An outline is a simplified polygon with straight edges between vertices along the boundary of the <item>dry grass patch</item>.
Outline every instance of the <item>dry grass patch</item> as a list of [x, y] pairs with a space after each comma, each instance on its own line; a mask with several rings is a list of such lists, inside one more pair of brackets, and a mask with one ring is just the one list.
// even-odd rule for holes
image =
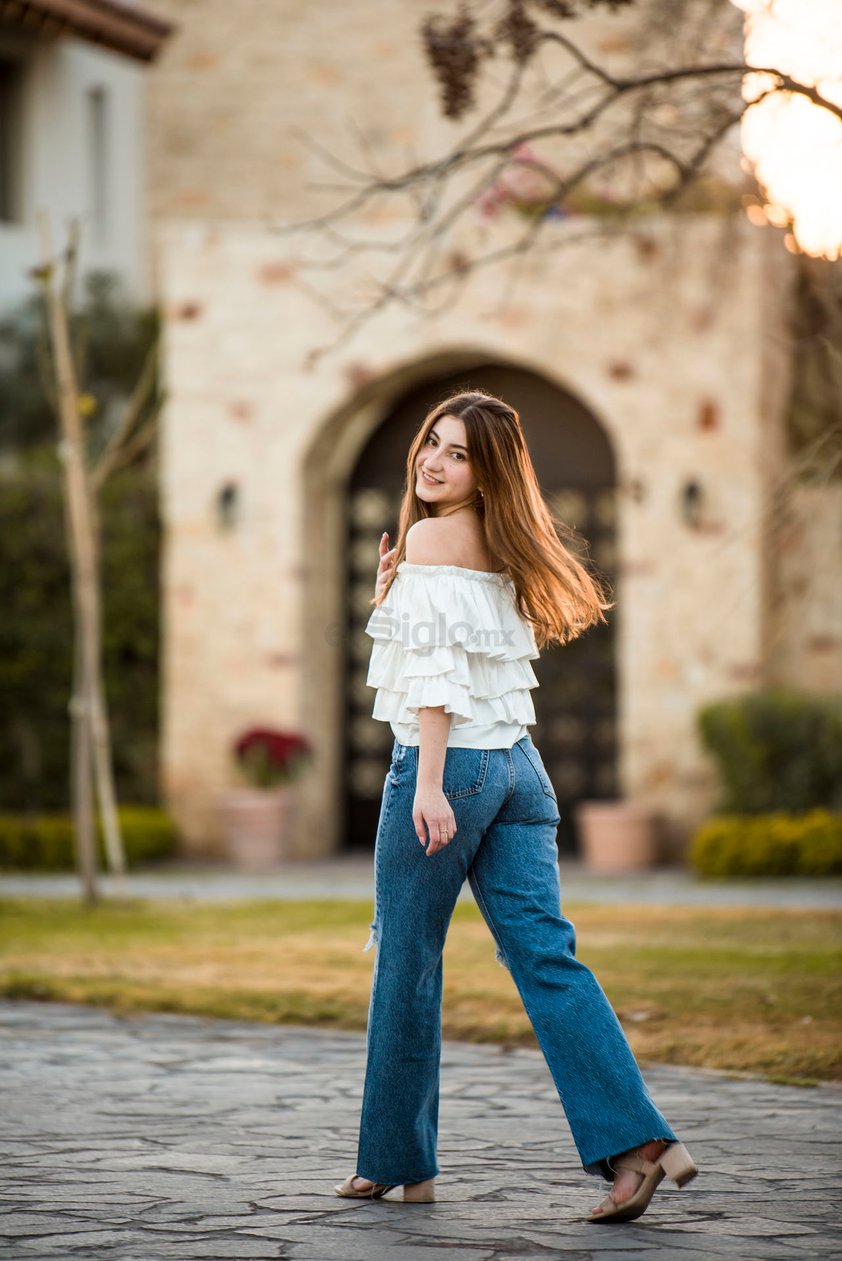
[[[89, 911], [63, 900], [8, 899], [0, 903], [0, 994], [103, 1004], [125, 1010], [153, 1009], [364, 1030], [374, 953], [364, 953], [372, 910], [370, 902], [307, 901], [199, 905], [160, 901], [112, 901]], [[642, 1062], [659, 1061], [759, 1073], [785, 1080], [842, 1079], [840, 1040], [842, 915], [832, 912], [762, 911], [738, 909], [581, 906], [564, 908], [577, 926], [578, 956], [596, 971]], [[535, 1046], [535, 1040], [510, 974], [495, 961], [493, 942], [475, 906], [467, 902], [457, 907], [445, 952], [444, 1034], [449, 1037]]]

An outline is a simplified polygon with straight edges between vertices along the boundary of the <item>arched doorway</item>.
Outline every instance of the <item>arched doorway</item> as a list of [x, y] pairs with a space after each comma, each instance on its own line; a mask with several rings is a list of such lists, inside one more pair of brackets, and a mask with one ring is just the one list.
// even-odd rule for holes
[[[615, 582], [615, 463], [609, 438], [597, 419], [577, 398], [531, 371], [496, 363], [478, 363], [472, 368], [417, 384], [397, 400], [361, 450], [348, 482], [346, 564], [344, 694], [343, 800], [346, 844], [352, 848], [370, 848], [374, 842], [385, 770], [394, 737], [388, 724], [370, 718], [374, 691], [365, 684], [372, 643], [364, 628], [370, 614], [380, 535], [386, 529], [395, 543], [406, 453], [426, 412], [442, 398], [459, 388], [479, 387], [504, 398], [518, 408], [529, 450], [546, 499], [558, 516], [586, 538], [590, 556], [613, 587]], [[578, 845], [572, 812], [573, 803], [584, 798], [610, 798], [617, 795], [616, 692], [614, 631], [612, 619], [565, 647], [545, 650], [534, 666], [540, 686], [532, 691], [538, 725], [531, 729], [556, 790], [561, 818], [557, 839], [561, 854], [575, 855]]]

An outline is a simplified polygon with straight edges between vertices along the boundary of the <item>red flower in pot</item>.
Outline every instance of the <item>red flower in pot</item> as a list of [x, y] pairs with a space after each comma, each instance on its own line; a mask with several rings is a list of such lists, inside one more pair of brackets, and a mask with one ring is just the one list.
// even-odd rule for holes
[[252, 728], [243, 733], [234, 743], [233, 750], [238, 763], [245, 777], [252, 786], [259, 788], [272, 788], [290, 783], [310, 761], [313, 751], [310, 743], [303, 735], [267, 728]]
[[223, 794], [220, 804], [228, 854], [237, 867], [249, 870], [272, 870], [285, 860], [294, 857], [292, 836], [295, 805], [291, 783], [312, 758], [313, 748], [307, 739], [299, 734], [264, 728], [253, 728], [244, 732], [232, 745], [232, 752], [249, 787], [231, 790]]

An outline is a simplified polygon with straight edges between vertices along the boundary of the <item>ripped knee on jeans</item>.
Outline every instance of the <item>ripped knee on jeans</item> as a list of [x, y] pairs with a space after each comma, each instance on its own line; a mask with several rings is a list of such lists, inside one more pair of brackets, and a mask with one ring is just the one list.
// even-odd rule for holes
[[495, 959], [498, 964], [510, 971], [509, 963], [499, 943], [495, 942]]
[[370, 934], [367, 943], [363, 948], [363, 952], [366, 952], [379, 945], [379, 925], [376, 917], [370, 926]]

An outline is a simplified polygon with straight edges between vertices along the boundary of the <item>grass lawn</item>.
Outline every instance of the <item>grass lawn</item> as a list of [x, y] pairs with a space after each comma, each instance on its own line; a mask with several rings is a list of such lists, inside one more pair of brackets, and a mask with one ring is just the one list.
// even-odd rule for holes
[[[169, 901], [113, 900], [89, 910], [65, 899], [0, 899], [0, 994], [10, 997], [55, 999], [105, 1005], [122, 1010], [159, 1010], [360, 1030], [365, 1028], [374, 952], [364, 953], [372, 910], [370, 901], [325, 901], [182, 904]], [[777, 1081], [842, 1080], [841, 997], [842, 914], [836, 912], [564, 905], [577, 930], [577, 956], [594, 969], [617, 1012], [639, 1059], [763, 1074]], [[457, 905], [445, 952], [444, 1036], [453, 1038], [535, 1047], [535, 1040], [510, 974], [495, 961], [492, 940], [475, 905]]]

